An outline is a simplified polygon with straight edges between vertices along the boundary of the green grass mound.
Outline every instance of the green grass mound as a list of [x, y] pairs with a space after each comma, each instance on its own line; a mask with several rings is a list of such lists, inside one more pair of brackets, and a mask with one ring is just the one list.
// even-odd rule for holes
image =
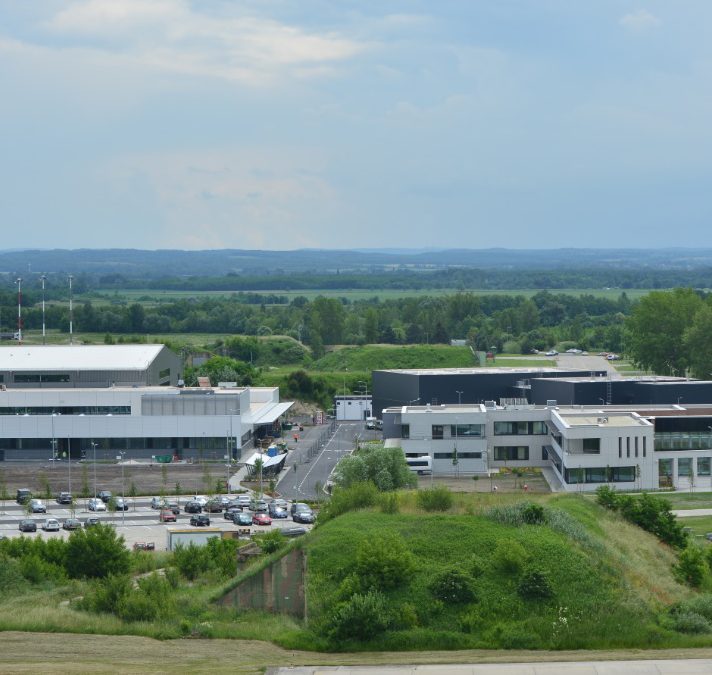
[[[654, 539], [580, 498], [551, 499], [546, 507], [514, 505], [494, 508], [477, 515], [393, 515], [364, 511], [348, 513], [320, 527], [308, 545], [310, 630], [320, 637], [322, 649], [405, 650], [483, 648], [528, 649], [581, 649], [697, 645], [692, 631], [678, 631], [665, 617], [665, 604], [686, 598], [690, 593], [672, 578], [672, 554]], [[621, 544], [628, 538], [630, 549]]]
[[328, 371], [347, 370], [368, 371], [382, 369], [421, 368], [460, 367], [473, 367], [478, 365], [468, 347], [454, 347], [447, 345], [410, 345], [406, 346], [388, 345], [367, 345], [360, 347], [349, 347], [330, 352], [313, 364], [312, 369]]

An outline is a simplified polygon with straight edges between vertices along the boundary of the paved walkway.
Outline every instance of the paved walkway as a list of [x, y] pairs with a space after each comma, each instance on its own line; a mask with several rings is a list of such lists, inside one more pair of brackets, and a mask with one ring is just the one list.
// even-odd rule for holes
[[330, 667], [326, 666], [296, 667], [284, 667], [267, 670], [268, 675], [323, 675], [334, 673], [341, 675], [540, 675], [709, 675], [712, 671], [712, 659], [672, 659], [664, 660], [556, 662], [505, 664], [410, 665], [396, 666], [352, 666]]
[[712, 508], [707, 509], [696, 509], [676, 510], [672, 510], [672, 513], [678, 517], [685, 518], [683, 517], [706, 516], [712, 516]]

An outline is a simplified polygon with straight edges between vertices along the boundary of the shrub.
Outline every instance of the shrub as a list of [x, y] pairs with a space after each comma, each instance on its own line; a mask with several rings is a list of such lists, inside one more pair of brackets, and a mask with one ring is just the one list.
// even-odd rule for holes
[[471, 609], [460, 616], [459, 621], [459, 627], [462, 632], [473, 634], [481, 632], [485, 624], [485, 622], [481, 614], [475, 609]]
[[546, 573], [538, 569], [528, 569], [524, 571], [517, 588], [518, 595], [527, 600], [543, 600], [551, 598], [554, 595], [551, 583]]
[[691, 634], [703, 634], [712, 632], [712, 625], [705, 617], [693, 612], [683, 612], [673, 616], [672, 623], [674, 629], [679, 632]]
[[545, 513], [544, 509], [541, 505], [533, 503], [527, 503], [522, 510], [523, 519], [526, 524], [535, 525], [544, 523], [545, 518]]
[[65, 576], [64, 569], [52, 563], [47, 562], [35, 552], [20, 559], [20, 567], [22, 575], [29, 583], [38, 584], [47, 581], [59, 581], [67, 577]]
[[486, 568], [485, 565], [478, 556], [474, 555], [470, 559], [469, 571], [470, 575], [474, 578], [478, 578], [484, 574]]
[[405, 585], [413, 571], [415, 566], [413, 555], [407, 549], [401, 537], [394, 535], [376, 537], [363, 541], [357, 551], [353, 572], [362, 590], [375, 589], [390, 589]]
[[253, 539], [260, 547], [265, 554], [270, 554], [276, 552], [285, 545], [287, 541], [278, 528], [269, 532], [256, 535]]
[[318, 518], [319, 523], [323, 523], [344, 513], [373, 506], [378, 502], [379, 494], [377, 487], [372, 482], [363, 482], [361, 483], [356, 483], [347, 488], [335, 487], [330, 500], [321, 508]]
[[186, 547], [179, 543], [174, 550], [174, 555], [173, 560], [176, 567], [182, 576], [191, 581], [196, 579], [200, 574], [209, 564], [208, 558], [205, 554], [205, 548], [197, 546], [191, 542]]
[[518, 575], [522, 570], [526, 562], [528, 557], [526, 552], [522, 545], [513, 540], [507, 539], [502, 539], [497, 544], [493, 557], [494, 566], [500, 571], [510, 576]]
[[692, 612], [701, 615], [712, 623], [712, 595], [708, 594], [704, 594], [695, 596], [687, 600], [672, 606], [670, 610], [672, 614], [688, 612]]
[[66, 565], [69, 576], [73, 578], [102, 578], [112, 574], [116, 575], [129, 572], [130, 566], [130, 555], [125, 546], [124, 538], [118, 535], [113, 527], [106, 525], [99, 525], [88, 529], [81, 529], [73, 531], [69, 538], [66, 553]]
[[99, 613], [117, 613], [119, 605], [125, 597], [129, 595], [132, 590], [132, 582], [128, 575], [110, 575], [104, 579], [97, 581], [89, 593], [86, 594], [80, 606], [84, 609]]
[[418, 508], [428, 512], [440, 511], [441, 512], [447, 511], [452, 507], [453, 499], [451, 492], [445, 486], [436, 486], [431, 488], [418, 491], [416, 499]]
[[381, 512], [388, 514], [395, 514], [399, 513], [400, 509], [399, 497], [397, 493], [393, 492], [389, 492], [381, 495], [379, 502]]
[[684, 582], [693, 587], [699, 587], [707, 574], [708, 570], [702, 550], [697, 545], [690, 545], [681, 552], [675, 570], [679, 578]]
[[596, 490], [596, 502], [603, 507], [614, 511], [618, 506], [618, 496], [614, 488], [606, 485], [601, 485]]
[[334, 642], [340, 642], [351, 639], [366, 641], [387, 630], [393, 621], [388, 609], [386, 599], [384, 595], [378, 591], [371, 590], [364, 594], [355, 594], [347, 601], [338, 606], [331, 617], [329, 635]]
[[0, 586], [4, 595], [24, 592], [27, 586], [27, 582], [22, 573], [19, 561], [0, 552]]
[[429, 588], [434, 597], [446, 603], [453, 603], [464, 604], [475, 600], [475, 594], [472, 583], [472, 579], [465, 571], [458, 567], [452, 567], [442, 571], [435, 576], [431, 582]]
[[418, 614], [414, 605], [410, 603], [406, 602], [399, 609], [397, 615], [397, 622], [399, 627], [405, 629], [416, 627], [419, 622]]

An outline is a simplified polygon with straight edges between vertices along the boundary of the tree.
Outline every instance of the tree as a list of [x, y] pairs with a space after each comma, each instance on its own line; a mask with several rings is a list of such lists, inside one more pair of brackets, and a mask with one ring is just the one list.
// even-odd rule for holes
[[386, 448], [380, 444], [366, 444], [358, 451], [340, 461], [334, 472], [334, 482], [341, 487], [347, 488], [358, 483], [370, 481], [376, 485], [380, 491], [386, 491], [408, 487], [412, 487], [417, 483], [417, 479], [410, 470], [405, 459], [403, 452], [400, 448]]
[[684, 334], [684, 342], [688, 355], [690, 368], [692, 375], [697, 378], [706, 380], [712, 378], [712, 341], [710, 337], [712, 333], [712, 306], [709, 300], [702, 306], [696, 314], [691, 325]]
[[702, 299], [691, 289], [677, 288], [670, 292], [654, 291], [643, 297], [634, 308], [626, 323], [627, 351], [636, 364], [660, 374], [684, 376], [690, 363], [684, 337], [686, 328], [692, 324], [697, 313], [703, 306]]
[[73, 531], [69, 538], [66, 551], [66, 566], [68, 575], [73, 578], [102, 578], [111, 575], [118, 575], [127, 573], [130, 568], [130, 555], [125, 545], [124, 537], [117, 535], [116, 530], [111, 526], [101, 524], [88, 529], [80, 529]]

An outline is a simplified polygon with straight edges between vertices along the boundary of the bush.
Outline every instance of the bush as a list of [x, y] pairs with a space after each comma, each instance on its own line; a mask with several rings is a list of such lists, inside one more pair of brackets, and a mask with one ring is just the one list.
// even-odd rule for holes
[[120, 603], [132, 592], [132, 583], [129, 575], [109, 575], [109, 576], [95, 583], [90, 592], [86, 594], [80, 605], [84, 609], [98, 613], [110, 613], [117, 614]]
[[708, 573], [708, 569], [703, 552], [697, 545], [690, 545], [682, 551], [675, 569], [678, 576], [682, 581], [693, 587], [699, 587]]
[[379, 498], [379, 492], [376, 486], [370, 482], [363, 482], [361, 483], [356, 483], [347, 488], [335, 487], [332, 493], [331, 499], [321, 508], [318, 518], [318, 522], [322, 523], [350, 511], [371, 507], [375, 505]]
[[66, 552], [66, 566], [68, 575], [73, 578], [99, 578], [126, 573], [130, 570], [131, 559], [122, 536], [118, 536], [114, 528], [108, 525], [100, 525], [87, 529], [81, 529], [73, 531], [68, 540]]
[[256, 535], [253, 539], [260, 547], [263, 552], [268, 555], [277, 551], [285, 545], [286, 545], [287, 541], [278, 528], [269, 532]]
[[387, 448], [377, 443], [365, 444], [360, 450], [341, 460], [334, 471], [334, 480], [337, 485], [344, 488], [348, 488], [358, 483], [371, 482], [381, 491], [388, 491], [410, 487], [414, 487], [417, 483], [417, 479], [410, 470], [404, 456], [403, 451], [399, 448]]
[[516, 576], [521, 572], [527, 562], [528, 556], [523, 546], [514, 540], [502, 539], [497, 544], [493, 557], [494, 566], [503, 573], [509, 576]]
[[440, 511], [441, 512], [448, 511], [453, 506], [453, 498], [451, 493], [445, 486], [436, 486], [428, 489], [421, 490], [417, 493], [416, 500], [418, 508], [428, 512]]
[[606, 485], [601, 485], [596, 490], [596, 502], [603, 507], [614, 511], [618, 506], [618, 496], [614, 488]]
[[375, 589], [390, 589], [405, 585], [413, 571], [415, 566], [413, 555], [407, 549], [402, 539], [395, 535], [376, 537], [362, 542], [357, 551], [353, 572], [362, 590]]
[[551, 598], [554, 595], [551, 583], [546, 573], [541, 570], [535, 569], [529, 569], [524, 571], [517, 588], [518, 595], [526, 600], [543, 600]]
[[691, 612], [701, 615], [712, 623], [712, 595], [708, 594], [704, 594], [695, 596], [687, 600], [672, 606], [670, 610], [672, 614]]
[[672, 623], [673, 628], [679, 632], [691, 634], [703, 634], [712, 632], [712, 625], [705, 617], [693, 612], [683, 612], [673, 616]]
[[400, 509], [399, 497], [397, 493], [393, 492], [389, 492], [381, 495], [379, 500], [381, 513], [384, 513], [393, 515], [399, 513]]
[[472, 579], [465, 571], [458, 567], [452, 567], [452, 568], [444, 570], [437, 574], [431, 582], [429, 588], [434, 597], [446, 603], [455, 603], [462, 604], [471, 602], [475, 600], [475, 593], [472, 584]]
[[25, 591], [27, 586], [27, 582], [22, 573], [19, 561], [0, 552], [0, 588], [2, 588], [3, 595], [7, 596], [16, 593], [21, 593]]
[[471, 609], [460, 616], [459, 621], [459, 627], [462, 632], [473, 634], [481, 632], [485, 624], [485, 622], [481, 614], [475, 609]]
[[372, 590], [364, 594], [355, 594], [346, 602], [339, 605], [332, 615], [330, 623], [329, 637], [335, 642], [343, 642], [351, 639], [366, 641], [382, 633], [390, 627], [392, 619], [388, 610], [386, 598], [381, 592]]
[[191, 542], [186, 546], [179, 544], [175, 547], [173, 561], [180, 574], [189, 581], [195, 580], [205, 569], [210, 564], [204, 547], [200, 547]]
[[525, 523], [532, 525], [542, 524], [545, 520], [545, 513], [544, 509], [541, 505], [533, 503], [526, 503], [522, 510], [522, 516]]

